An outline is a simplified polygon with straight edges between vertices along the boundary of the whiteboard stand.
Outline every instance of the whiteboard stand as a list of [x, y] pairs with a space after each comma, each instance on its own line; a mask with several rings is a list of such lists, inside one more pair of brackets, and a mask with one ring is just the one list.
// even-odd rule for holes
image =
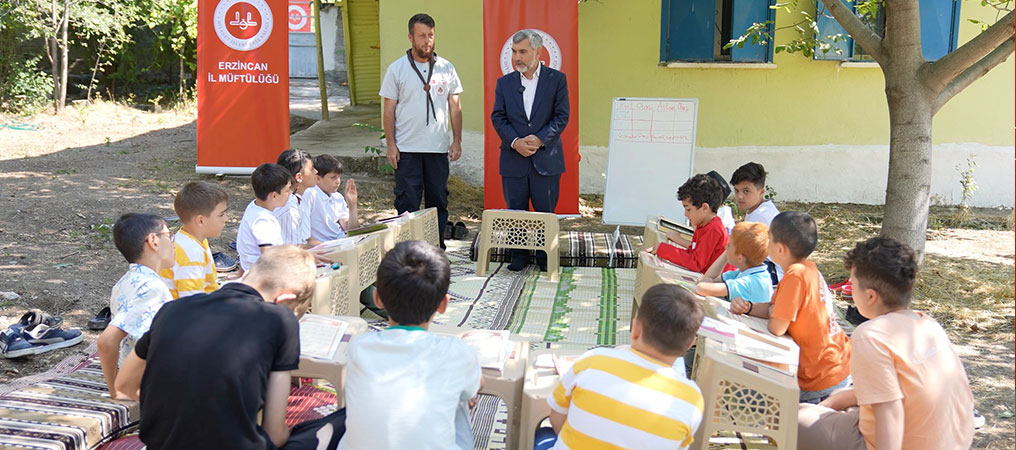
[[613, 98], [612, 106], [603, 220], [604, 224], [644, 226], [646, 217], [662, 215], [679, 220], [684, 217], [683, 208], [676, 196], [677, 188], [694, 174], [693, 169], [698, 99], [632, 98]]

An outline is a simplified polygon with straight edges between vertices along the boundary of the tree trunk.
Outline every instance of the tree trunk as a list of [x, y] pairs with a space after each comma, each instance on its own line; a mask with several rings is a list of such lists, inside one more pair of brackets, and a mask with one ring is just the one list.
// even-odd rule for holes
[[58, 110], [63, 108], [66, 104], [67, 88], [69, 65], [69, 50], [68, 27], [70, 11], [69, 6], [69, 0], [64, 0], [64, 8], [61, 29], [61, 41], [60, 45], [61, 59], [61, 68], [60, 66], [61, 76], [59, 102]]
[[54, 113], [59, 113], [62, 107], [59, 101], [60, 95], [60, 64], [61, 60], [57, 38], [57, 34], [59, 30], [60, 18], [57, 13], [56, 4], [56, 0], [52, 0], [51, 5], [50, 16], [53, 27], [51, 35], [47, 33], [46, 40], [47, 55], [51, 63], [51, 72], [53, 79], [53, 92], [52, 97], [53, 99]]
[[920, 81], [919, 72], [925, 63], [921, 48], [918, 1], [886, 2], [886, 30], [883, 42], [887, 57], [881, 65], [886, 82], [885, 88], [890, 120], [889, 166], [886, 196], [881, 234], [896, 239], [912, 248], [917, 254], [919, 263], [923, 262], [932, 175], [932, 122], [936, 94]]
[[917, 252], [919, 261], [923, 261], [927, 226], [932, 175], [932, 102], [925, 98], [919, 87], [909, 87], [901, 91], [887, 87], [887, 99], [889, 103], [890, 129], [890, 154], [885, 207], [881, 234], [898, 240], [908, 245]]

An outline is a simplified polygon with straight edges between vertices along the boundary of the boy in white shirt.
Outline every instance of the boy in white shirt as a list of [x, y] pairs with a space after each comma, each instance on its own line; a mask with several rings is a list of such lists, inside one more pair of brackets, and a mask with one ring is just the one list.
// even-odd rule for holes
[[287, 169], [276, 164], [265, 163], [255, 169], [251, 177], [252, 187], [256, 197], [246, 208], [237, 232], [236, 245], [242, 271], [247, 271], [260, 256], [264, 247], [283, 244], [281, 226], [272, 211], [287, 204], [290, 195], [293, 177]]
[[289, 170], [294, 179], [293, 192], [285, 206], [276, 209], [272, 212], [278, 220], [282, 231], [283, 241], [287, 244], [301, 245], [306, 249], [322, 243], [311, 236], [311, 220], [313, 209], [313, 205], [316, 195], [305, 195], [307, 190], [316, 186], [318, 177], [311, 155], [306, 151], [295, 149], [287, 149], [281, 153], [277, 159], [277, 164]]
[[344, 388], [346, 404], [346, 431], [338, 445], [338, 449], [473, 449], [473, 438], [469, 423], [469, 409], [474, 406], [477, 395], [482, 386], [482, 376], [476, 353], [458, 338], [430, 333], [427, 329], [435, 314], [444, 312], [449, 300], [450, 264], [442, 249], [421, 241], [406, 241], [398, 244], [386, 254], [379, 267], [374, 299], [378, 306], [386, 309], [390, 316], [388, 328], [378, 333], [367, 333], [354, 337], [349, 346], [346, 383]]
[[[731, 183], [734, 189], [735, 201], [739, 210], [746, 213], [744, 222], [762, 223], [768, 227], [774, 218], [780, 212], [773, 202], [765, 198], [766, 171], [762, 165], [754, 162], [749, 162], [738, 168], [731, 176]], [[728, 261], [728, 255], [724, 251], [704, 274], [703, 281], [710, 281], [720, 276]], [[773, 279], [774, 287], [783, 276], [782, 269], [767, 258], [765, 263]]]
[[355, 183], [351, 178], [345, 185], [344, 196], [337, 192], [341, 185], [342, 165], [336, 158], [330, 155], [319, 155], [314, 162], [314, 167], [318, 175], [317, 186], [307, 189], [305, 196], [312, 202], [311, 237], [319, 241], [327, 241], [344, 237], [346, 231], [358, 227], [357, 194]]

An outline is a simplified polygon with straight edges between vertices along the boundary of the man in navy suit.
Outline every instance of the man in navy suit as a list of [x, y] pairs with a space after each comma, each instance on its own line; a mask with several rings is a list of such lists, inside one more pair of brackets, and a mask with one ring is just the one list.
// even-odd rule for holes
[[[560, 176], [565, 170], [563, 150], [560, 136], [569, 119], [569, 102], [565, 74], [541, 64], [539, 58], [543, 43], [541, 35], [534, 30], [520, 30], [512, 36], [513, 61], [517, 70], [498, 79], [496, 84], [495, 99], [491, 121], [501, 140], [499, 166], [504, 196], [509, 209], [528, 210], [531, 201], [534, 212], [554, 212], [558, 200]], [[509, 270], [522, 270], [527, 263], [528, 255], [525, 250], [513, 250]], [[546, 272], [546, 253], [537, 251], [537, 264]]]

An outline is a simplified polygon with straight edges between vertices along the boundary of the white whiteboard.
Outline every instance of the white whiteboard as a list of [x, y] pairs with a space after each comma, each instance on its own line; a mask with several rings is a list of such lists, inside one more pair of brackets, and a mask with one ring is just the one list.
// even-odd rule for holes
[[686, 99], [613, 98], [612, 106], [603, 218], [605, 224], [643, 226], [650, 215], [664, 215], [672, 219], [684, 221], [683, 208], [676, 195], [678, 187], [693, 175], [693, 167], [698, 99]]

